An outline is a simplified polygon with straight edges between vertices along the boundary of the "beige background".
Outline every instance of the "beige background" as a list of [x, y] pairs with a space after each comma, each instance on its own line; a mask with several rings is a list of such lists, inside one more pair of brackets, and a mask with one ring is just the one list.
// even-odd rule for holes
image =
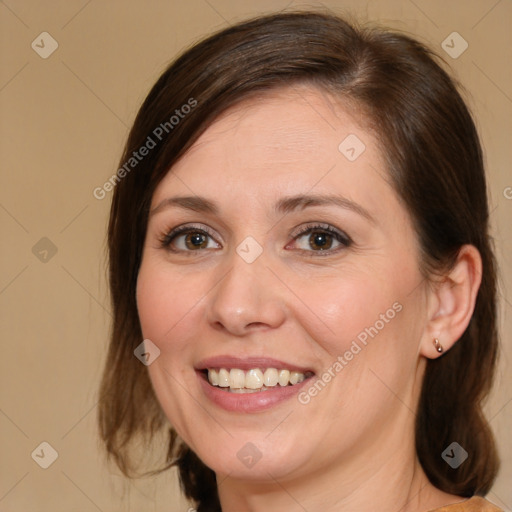
[[[316, 2], [207, 0], [131, 2], [91, 0], [28, 1], [6, 0], [0, 4], [1, 58], [0, 85], [2, 186], [0, 192], [0, 224], [2, 232], [0, 291], [2, 354], [0, 361], [0, 510], [5, 512], [72, 511], [187, 511], [189, 505], [179, 497], [174, 473], [156, 479], [127, 482], [105, 465], [96, 434], [96, 401], [98, 383], [105, 356], [110, 321], [104, 257], [105, 229], [111, 194], [99, 201], [91, 193], [115, 172], [125, 137], [139, 105], [168, 61], [187, 46], [212, 31], [258, 13], [323, 5]], [[434, 0], [325, 1], [323, 6], [409, 32], [441, 52], [468, 91], [468, 101], [475, 112], [486, 150], [494, 237], [502, 269], [502, 312], [503, 353], [496, 387], [487, 409], [500, 446], [503, 462], [501, 474], [489, 498], [506, 509], [512, 510], [512, 415], [511, 356], [512, 298], [506, 292], [512, 285], [512, 215], [511, 130], [512, 108], [511, 41], [512, 4], [511, 0]], [[470, 44], [457, 60], [446, 55], [439, 45], [455, 30]], [[47, 30], [60, 46], [48, 59], [42, 59], [31, 47], [31, 42]], [[46, 470], [39, 467], [30, 455], [44, 440], [58, 452], [58, 459]], [[48, 241], [38, 242], [46, 236], [58, 251], [53, 256]]]

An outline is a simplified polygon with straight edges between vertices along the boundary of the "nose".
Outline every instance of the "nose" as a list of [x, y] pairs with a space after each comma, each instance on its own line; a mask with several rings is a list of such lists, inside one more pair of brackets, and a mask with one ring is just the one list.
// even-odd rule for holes
[[285, 320], [286, 314], [285, 300], [283, 286], [267, 266], [263, 255], [250, 264], [245, 261], [235, 252], [229, 263], [228, 268], [224, 267], [223, 275], [219, 278], [219, 282], [210, 293], [207, 308], [207, 320], [214, 329], [223, 330], [232, 335], [243, 336], [260, 329], [278, 328]]

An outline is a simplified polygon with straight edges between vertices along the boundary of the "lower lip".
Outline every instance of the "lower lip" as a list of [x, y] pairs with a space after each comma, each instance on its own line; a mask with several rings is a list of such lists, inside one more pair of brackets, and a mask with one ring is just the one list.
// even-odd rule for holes
[[204, 392], [209, 399], [217, 405], [228, 411], [234, 412], [253, 413], [267, 410], [295, 396], [303, 386], [309, 383], [309, 378], [300, 383], [290, 386], [290, 385], [282, 387], [278, 385], [270, 389], [263, 391], [251, 393], [233, 393], [212, 385], [205, 379], [204, 374], [198, 371], [197, 374]]

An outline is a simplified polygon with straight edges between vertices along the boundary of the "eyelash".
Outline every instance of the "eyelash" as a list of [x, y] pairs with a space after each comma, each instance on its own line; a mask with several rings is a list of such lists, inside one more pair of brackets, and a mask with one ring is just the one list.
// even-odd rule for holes
[[[316, 257], [328, 256], [338, 252], [344, 248], [349, 247], [353, 242], [351, 238], [346, 234], [327, 224], [313, 224], [304, 227], [292, 236], [295, 241], [305, 235], [315, 232], [322, 234], [330, 234], [333, 238], [342, 245], [336, 249], [320, 250], [318, 251], [299, 249], [298, 250], [304, 253], [310, 253], [309, 256]], [[180, 252], [184, 253], [189, 257], [195, 252], [201, 251], [201, 249], [195, 251], [176, 249], [171, 248], [172, 242], [181, 235], [192, 233], [205, 235], [215, 240], [214, 234], [205, 226], [200, 227], [190, 226], [180, 226], [159, 236], [159, 240], [161, 247], [175, 253]]]

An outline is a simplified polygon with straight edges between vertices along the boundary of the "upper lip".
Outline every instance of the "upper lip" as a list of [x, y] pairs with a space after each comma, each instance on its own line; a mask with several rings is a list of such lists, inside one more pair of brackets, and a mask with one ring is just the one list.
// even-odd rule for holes
[[201, 360], [195, 367], [198, 371], [215, 368], [219, 368], [248, 370], [258, 368], [267, 368], [286, 369], [303, 373], [310, 372], [314, 373], [314, 371], [310, 368], [279, 360], [273, 358], [254, 356], [239, 357], [230, 355], [218, 355]]

